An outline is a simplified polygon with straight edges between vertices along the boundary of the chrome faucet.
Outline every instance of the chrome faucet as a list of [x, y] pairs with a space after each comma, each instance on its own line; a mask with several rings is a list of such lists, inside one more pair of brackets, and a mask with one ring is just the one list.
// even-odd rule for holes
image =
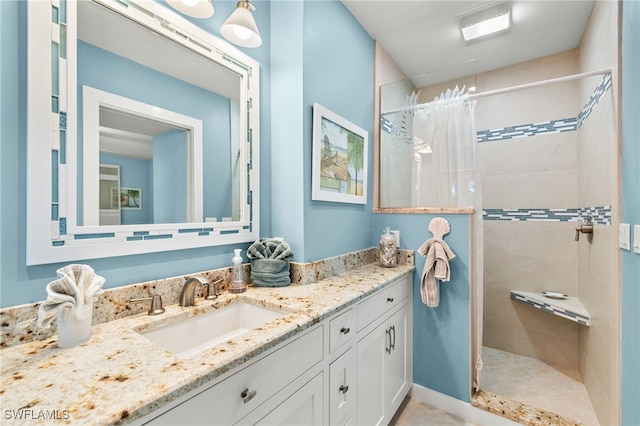
[[198, 285], [210, 285], [207, 279], [199, 275], [195, 275], [188, 278], [185, 282], [182, 289], [180, 296], [179, 305], [184, 307], [187, 306], [195, 306], [195, 290]]

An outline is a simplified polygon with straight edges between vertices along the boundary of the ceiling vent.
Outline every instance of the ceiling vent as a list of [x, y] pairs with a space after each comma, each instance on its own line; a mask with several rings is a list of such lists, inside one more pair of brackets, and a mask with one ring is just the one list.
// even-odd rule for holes
[[461, 30], [464, 40], [468, 42], [489, 36], [503, 33], [509, 30], [511, 23], [510, 2], [490, 2], [458, 15]]

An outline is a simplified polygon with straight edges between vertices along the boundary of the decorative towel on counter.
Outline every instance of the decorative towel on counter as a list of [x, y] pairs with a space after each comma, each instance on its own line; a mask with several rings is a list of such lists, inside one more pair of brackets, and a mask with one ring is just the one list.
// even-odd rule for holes
[[81, 264], [72, 264], [56, 270], [58, 278], [46, 285], [46, 289], [48, 296], [46, 300], [38, 307], [38, 314], [37, 323], [40, 327], [49, 328], [51, 324], [58, 314], [64, 309], [83, 306], [92, 302], [94, 298], [103, 292], [101, 288], [106, 280], [103, 277], [96, 274], [90, 266]]
[[439, 304], [439, 280], [447, 283], [450, 279], [450, 274], [449, 261], [453, 260], [456, 256], [443, 239], [444, 236], [450, 232], [450, 226], [448, 221], [443, 218], [435, 218], [430, 221], [428, 229], [433, 235], [433, 237], [424, 242], [417, 251], [426, 258], [421, 280], [421, 294], [423, 303], [430, 307], [437, 307]]
[[293, 258], [293, 254], [288, 244], [280, 238], [261, 238], [254, 242], [246, 251], [251, 263], [251, 280], [253, 285], [257, 287], [280, 287], [287, 286], [291, 283], [289, 259]]
[[267, 259], [288, 260], [292, 258], [293, 254], [288, 244], [280, 238], [260, 238], [253, 243], [247, 250], [247, 255], [249, 259]]

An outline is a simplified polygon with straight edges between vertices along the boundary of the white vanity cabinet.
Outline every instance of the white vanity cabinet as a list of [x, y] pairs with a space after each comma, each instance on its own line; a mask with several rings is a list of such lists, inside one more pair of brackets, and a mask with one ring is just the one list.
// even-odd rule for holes
[[[220, 425], [249, 424], [244, 418], [251, 413], [252, 424], [256, 423], [269, 412], [279, 408], [278, 412], [282, 416], [285, 408], [280, 408], [281, 402], [290, 395], [281, 395], [293, 386], [292, 395], [300, 386], [296, 387], [306, 373], [323, 359], [323, 326], [319, 325], [290, 342], [285, 342], [283, 346], [228, 377], [214, 384], [205, 385], [177, 401], [173, 407], [144, 424], [155, 425]], [[321, 411], [322, 402], [317, 400], [323, 396], [314, 391], [315, 405], [311, 406], [315, 413], [298, 413], [297, 416], [317, 416]], [[253, 413], [257, 408], [262, 408], [259, 412]]]
[[299, 388], [295, 387], [293, 391], [289, 391], [283, 392], [285, 399], [274, 408], [266, 404], [264, 408], [258, 409], [237, 423], [239, 425], [301, 425], [320, 426], [325, 424], [324, 417], [324, 391], [323, 372], [320, 372]]
[[356, 373], [357, 401], [357, 424], [362, 425], [388, 424], [411, 387], [412, 381], [412, 309], [410, 294], [411, 290], [411, 277], [405, 277], [387, 289], [358, 304], [358, 331], [356, 347], [357, 369]]
[[357, 303], [342, 310], [302, 333], [282, 343], [250, 363], [189, 393], [136, 423], [154, 425], [254, 425], [258, 424], [279, 425], [330, 425], [334, 426], [388, 424], [412, 385], [412, 316], [411, 293], [412, 275], [410, 274]]

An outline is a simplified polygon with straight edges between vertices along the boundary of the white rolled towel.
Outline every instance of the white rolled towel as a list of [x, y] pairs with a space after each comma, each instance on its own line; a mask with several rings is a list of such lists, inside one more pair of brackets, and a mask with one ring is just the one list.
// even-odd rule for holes
[[46, 300], [38, 307], [38, 314], [37, 323], [40, 327], [49, 328], [51, 324], [58, 314], [64, 309], [83, 306], [92, 302], [94, 298], [103, 292], [102, 287], [105, 281], [103, 277], [96, 274], [90, 266], [81, 264], [72, 264], [56, 270], [58, 278], [46, 285], [46, 289], [48, 296]]

